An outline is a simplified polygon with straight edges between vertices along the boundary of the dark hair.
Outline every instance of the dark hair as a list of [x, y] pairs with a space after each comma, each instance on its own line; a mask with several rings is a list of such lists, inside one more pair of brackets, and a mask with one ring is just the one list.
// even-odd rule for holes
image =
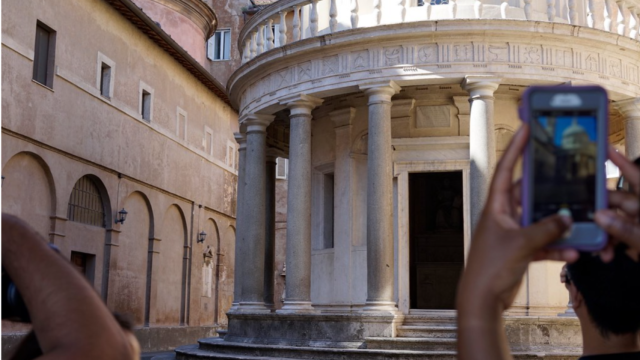
[[570, 277], [577, 289], [582, 294], [590, 318], [605, 338], [611, 334], [619, 335], [640, 332], [640, 263], [633, 260], [626, 253], [626, 246], [620, 245], [616, 247], [614, 259], [609, 263], [604, 263], [597, 254], [581, 253], [578, 261], [567, 266]]

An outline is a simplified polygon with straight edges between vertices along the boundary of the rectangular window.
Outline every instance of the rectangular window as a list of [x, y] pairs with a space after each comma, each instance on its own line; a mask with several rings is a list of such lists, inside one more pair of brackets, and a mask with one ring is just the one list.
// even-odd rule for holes
[[53, 87], [53, 80], [55, 57], [55, 46], [56, 32], [44, 24], [38, 21], [36, 29], [36, 36], [34, 54], [33, 79], [34, 80], [41, 84], [51, 88]]
[[208, 40], [207, 45], [207, 55], [210, 60], [230, 60], [230, 50], [231, 44], [230, 33], [230, 29], [225, 29], [216, 31], [214, 35]]
[[72, 251], [70, 260], [72, 265], [88, 280], [91, 285], [95, 284], [94, 283], [95, 265], [95, 255]]
[[288, 167], [288, 160], [284, 158], [277, 158], [276, 161], [276, 178], [279, 179], [287, 179]]
[[105, 97], [110, 98], [111, 82], [111, 67], [105, 63], [102, 63], [101, 66], [100, 85], [100, 89], [101, 95]]
[[141, 114], [143, 119], [145, 120], [150, 121], [151, 101], [151, 94], [145, 90], [142, 90], [141, 103]]
[[205, 151], [208, 155], [212, 156], [213, 154], [213, 131], [209, 128], [205, 126], [205, 140], [204, 138]]
[[323, 236], [323, 248], [326, 249], [334, 248], [334, 236], [333, 238], [334, 230], [334, 174], [324, 174], [323, 179], [323, 213], [324, 217]]
[[227, 166], [232, 167], [230, 168], [235, 168], [235, 156], [236, 152], [235, 145], [233, 142], [229, 141], [227, 143], [226, 162]]
[[185, 111], [179, 107], [177, 107], [176, 128], [176, 134], [177, 138], [181, 139], [186, 141], [187, 137], [187, 115], [186, 111]]

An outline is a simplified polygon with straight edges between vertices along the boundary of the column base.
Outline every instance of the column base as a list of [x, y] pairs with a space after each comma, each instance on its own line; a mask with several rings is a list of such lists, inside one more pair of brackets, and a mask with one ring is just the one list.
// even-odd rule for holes
[[236, 312], [248, 312], [257, 313], [255, 312], [262, 313], [267, 313], [271, 312], [271, 310], [267, 308], [263, 302], [240, 302], [236, 308]]
[[398, 309], [395, 302], [381, 301], [366, 301], [364, 308], [363, 307], [362, 312], [376, 312], [395, 313], [393, 314], [400, 313]]
[[313, 308], [311, 301], [289, 301], [285, 300], [282, 308], [276, 311], [276, 313], [281, 314], [289, 314], [310, 313], [314, 313], [318, 312]]

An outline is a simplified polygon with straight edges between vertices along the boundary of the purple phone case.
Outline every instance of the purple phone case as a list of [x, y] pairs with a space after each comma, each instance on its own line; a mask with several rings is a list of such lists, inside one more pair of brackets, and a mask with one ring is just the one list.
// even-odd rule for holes
[[[521, 104], [518, 110], [521, 120], [527, 124], [531, 124], [530, 97], [531, 93], [537, 91], [569, 92], [584, 91], [604, 92], [606, 97], [606, 90], [599, 86], [583, 86], [577, 87], [565, 85], [557, 86], [532, 86], [526, 89], [521, 98]], [[531, 164], [529, 137], [523, 156], [522, 197], [522, 226], [529, 226], [531, 223], [531, 206], [529, 194], [531, 190], [530, 172]], [[602, 241], [594, 244], [583, 244], [569, 243], [551, 244], [549, 248], [574, 248], [580, 251], [597, 251], [602, 249], [607, 243], [607, 233], [603, 231]], [[606, 174], [603, 170], [596, 174], [597, 178], [597, 182], [603, 182], [604, 191], [597, 192], [596, 197], [596, 211], [607, 207], [608, 201], [608, 193], [606, 189]], [[597, 156], [601, 159], [607, 159], [607, 153], [608, 137], [605, 137], [605, 145], [597, 147]], [[608, 134], [608, 100], [604, 109], [607, 116], [604, 117], [606, 133]]]

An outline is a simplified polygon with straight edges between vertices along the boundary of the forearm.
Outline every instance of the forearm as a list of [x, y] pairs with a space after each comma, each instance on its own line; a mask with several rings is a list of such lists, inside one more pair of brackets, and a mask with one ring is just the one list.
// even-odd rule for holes
[[485, 359], [499, 360], [506, 359], [512, 359], [504, 328], [502, 316], [502, 311], [497, 302], [485, 302], [471, 295], [462, 295], [475, 301], [459, 301], [458, 311], [457, 315], [458, 319], [458, 358], [462, 360]]
[[34, 231], [17, 219], [3, 215], [2, 240], [2, 262], [5, 269], [15, 283], [29, 310], [34, 330], [46, 359], [63, 358], [72, 359], [78, 357], [96, 359], [126, 358], [129, 350], [125, 336], [102, 301], [81, 275], [60, 256], [48, 248], [45, 240]]

